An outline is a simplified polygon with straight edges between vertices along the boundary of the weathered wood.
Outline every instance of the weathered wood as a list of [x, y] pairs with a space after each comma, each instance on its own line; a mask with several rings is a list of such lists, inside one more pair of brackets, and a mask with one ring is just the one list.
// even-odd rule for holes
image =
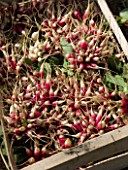
[[103, 161], [97, 162], [99, 163], [93, 164], [93, 165], [86, 168], [86, 170], [99, 170], [108, 169], [109, 166], [109, 170], [120, 170], [126, 168], [128, 169], [128, 152], [125, 153], [123, 153], [110, 158]]
[[15, 163], [13, 155], [10, 148], [10, 142], [9, 144], [8, 134], [6, 132], [4, 127], [6, 126], [4, 120], [3, 119], [4, 111], [4, 107], [1, 95], [0, 93], [0, 122], [2, 129], [4, 141], [5, 146], [7, 154], [9, 165], [11, 169], [12, 170], [17, 170], [16, 163]]
[[120, 128], [93, 139], [90, 140], [80, 145], [64, 151], [54, 155], [41, 161], [34, 163], [34, 164], [24, 168], [21, 170], [30, 170], [28, 169], [35, 170], [35, 169], [42, 170], [63, 170], [68, 169], [72, 170], [76, 169], [76, 168], [91, 162], [102, 160], [106, 158], [108, 158], [114, 155], [122, 152], [127, 150], [128, 146], [128, 125], [125, 126]]
[[102, 11], [105, 16], [105, 17], [109, 23], [109, 24], [113, 31], [122, 49], [124, 53], [127, 57], [128, 59], [128, 43], [125, 38], [122, 32], [115, 19], [107, 4], [105, 0], [97, 0], [98, 3]]

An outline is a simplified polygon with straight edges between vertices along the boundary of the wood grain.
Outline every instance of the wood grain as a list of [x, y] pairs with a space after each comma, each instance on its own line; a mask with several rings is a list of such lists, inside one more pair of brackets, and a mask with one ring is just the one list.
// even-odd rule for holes
[[91, 162], [98, 161], [108, 158], [127, 150], [128, 146], [128, 125], [125, 126], [120, 128], [113, 131], [107, 133], [103, 135], [85, 142], [81, 145], [74, 147], [63, 152], [61, 152], [43, 160], [35, 163], [34, 164], [24, 168], [21, 170], [36, 170], [34, 169], [43, 170], [65, 170], [67, 169], [74, 170], [79, 167], [86, 164]]
[[127, 57], [128, 59], [128, 43], [125, 38], [122, 32], [115, 19], [107, 4], [105, 0], [97, 0], [98, 3], [101, 9], [101, 10], [103, 13], [105, 17], [109, 23], [109, 24], [113, 31], [122, 49], [124, 53]]
[[128, 170], [128, 152], [124, 153], [123, 153], [110, 158], [103, 161], [97, 163], [91, 166], [86, 168], [86, 170], [104, 170], [108, 169], [109, 166], [109, 170], [121, 170], [125, 168], [127, 168]]

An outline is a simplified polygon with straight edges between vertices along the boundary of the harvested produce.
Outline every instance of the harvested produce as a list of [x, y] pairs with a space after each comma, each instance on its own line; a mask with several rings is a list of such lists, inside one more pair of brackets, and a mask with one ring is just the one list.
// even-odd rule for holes
[[[105, 20], [98, 9], [95, 9], [94, 4], [88, 1], [88, 4], [82, 1], [75, 1], [71, 0], [67, 1], [43, 0], [35, 0], [18, 3], [16, 7], [10, 6], [5, 10], [1, 7], [1, 19], [6, 21], [1, 26], [2, 34], [0, 44], [0, 92], [2, 96], [4, 104], [4, 119], [6, 123], [6, 130], [9, 135], [9, 139], [13, 140], [12, 149], [19, 167], [23, 167], [45, 158], [63, 150], [80, 144], [90, 139], [107, 132], [115, 129], [124, 125], [124, 120], [128, 113], [128, 101], [127, 96], [128, 92], [127, 79], [126, 75], [128, 68], [125, 57], [116, 41], [110, 28], [104, 24]], [[7, 10], [11, 14], [9, 17]]]

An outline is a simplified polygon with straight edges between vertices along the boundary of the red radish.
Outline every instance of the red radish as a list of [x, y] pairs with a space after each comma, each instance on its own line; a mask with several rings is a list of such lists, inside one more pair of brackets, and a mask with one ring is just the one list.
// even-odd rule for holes
[[99, 57], [93, 57], [91, 60], [95, 62], [99, 61]]
[[122, 114], [124, 114], [128, 115], [128, 107], [126, 106], [121, 108], [122, 112]]
[[45, 51], [48, 52], [51, 50], [51, 45], [49, 44], [48, 43], [45, 47]]
[[77, 109], [75, 113], [77, 117], [78, 115], [78, 117], [82, 115], [82, 112], [79, 108], [78, 111]]
[[74, 106], [75, 109], [79, 109], [80, 107], [80, 101], [75, 101]]
[[86, 92], [86, 87], [83, 77], [80, 81], [80, 89], [82, 94], [84, 95]]
[[91, 19], [90, 22], [90, 26], [93, 28], [95, 25], [95, 23], [93, 19]]
[[81, 48], [86, 51], [88, 46], [88, 43], [83, 39], [82, 41], [81, 39], [80, 46]]
[[81, 20], [80, 12], [76, 10], [76, 11], [73, 12], [73, 17], [76, 19]]
[[69, 58], [68, 60], [72, 65], [73, 63], [73, 65], [77, 63], [77, 60], [73, 58]]
[[31, 157], [33, 154], [32, 150], [26, 147], [25, 148], [27, 155]]
[[28, 159], [28, 163], [31, 164], [35, 163], [36, 161], [34, 157], [32, 157]]
[[95, 43], [95, 42], [93, 38], [89, 43], [90, 44], [88, 44], [91, 49], [93, 47]]
[[78, 56], [77, 58], [77, 62], [82, 63], [84, 59], [84, 57], [82, 56]]
[[16, 128], [14, 129], [14, 133], [17, 135], [19, 135], [26, 130], [26, 127], [19, 127], [21, 128]]
[[54, 106], [62, 104], [64, 101], [65, 100], [61, 100], [57, 101], [53, 101], [52, 103], [52, 106]]
[[58, 22], [58, 24], [62, 27], [66, 24], [65, 19], [66, 18], [61, 18]]
[[34, 158], [38, 160], [41, 154], [41, 151], [39, 147], [35, 145], [34, 150]]
[[121, 101], [122, 105], [123, 107], [124, 105], [124, 107], [128, 105], [128, 100], [127, 99], [123, 97]]
[[17, 113], [9, 113], [9, 117], [13, 120], [15, 120], [16, 114]]
[[79, 132], [74, 135], [72, 135], [72, 137], [77, 138], [79, 139], [81, 136], [83, 132]]
[[51, 75], [49, 73], [46, 78], [46, 80], [45, 85], [46, 89], [50, 89], [51, 83]]
[[72, 54], [66, 54], [65, 58], [67, 59], [71, 58], [75, 58], [76, 57]]
[[96, 124], [96, 128], [98, 131], [102, 129], [102, 121], [99, 121], [97, 125]]
[[95, 113], [92, 109], [91, 107], [91, 117], [94, 121], [96, 118], [96, 114]]
[[74, 124], [72, 124], [72, 127], [76, 129], [78, 131], [82, 131], [83, 129], [82, 125], [81, 127], [81, 122], [76, 122], [78, 121], [74, 120]]
[[118, 116], [114, 113], [112, 113], [112, 116], [116, 122], [116, 123], [120, 123], [121, 121]]
[[117, 93], [117, 90], [113, 91], [110, 95], [111, 97], [115, 97]]
[[112, 116], [111, 111], [105, 118], [104, 120], [106, 124], [107, 124], [110, 119], [111, 119], [111, 114]]
[[68, 138], [67, 138], [64, 143], [64, 147], [65, 149], [70, 148], [72, 147], [72, 143], [70, 139]]
[[117, 124], [114, 124], [107, 126], [105, 130], [108, 131], [113, 130], [119, 127], [119, 125]]
[[86, 66], [82, 63], [80, 63], [79, 67], [82, 71], [85, 67]]
[[36, 118], [41, 116], [41, 113], [38, 111], [37, 110], [34, 114], [35, 119]]
[[66, 139], [64, 135], [59, 135], [58, 140], [60, 146], [63, 147], [64, 147], [64, 146]]
[[87, 128], [89, 122], [87, 120], [83, 120], [81, 123], [81, 125], [84, 127], [82, 128]]
[[100, 86], [99, 88], [99, 92], [102, 93], [104, 93], [105, 90], [103, 86]]
[[102, 118], [103, 113], [104, 109], [104, 105], [103, 107], [102, 105], [96, 117], [96, 125], [99, 123]]
[[78, 145], [83, 143], [87, 136], [87, 134], [86, 133], [82, 133], [79, 140], [78, 141]]
[[90, 14], [90, 0], [88, 0], [88, 4], [87, 8], [84, 12], [82, 19], [83, 17], [83, 20], [89, 19], [88, 18]]
[[41, 155], [44, 156], [48, 155], [47, 154], [47, 148], [46, 147], [42, 147], [41, 151]]
[[89, 124], [87, 128], [88, 129], [91, 131], [95, 130], [94, 129], [94, 125], [93, 124]]

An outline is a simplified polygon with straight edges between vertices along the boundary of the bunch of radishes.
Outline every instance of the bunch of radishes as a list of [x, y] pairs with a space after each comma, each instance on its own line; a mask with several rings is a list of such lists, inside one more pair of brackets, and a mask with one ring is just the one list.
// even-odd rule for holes
[[6, 38], [2, 41], [0, 49], [1, 56], [0, 63], [2, 67], [0, 69], [0, 78], [2, 86], [1, 92], [3, 99], [6, 112], [4, 118], [7, 123], [6, 129], [14, 141], [13, 147], [24, 148], [27, 154], [28, 161], [24, 163], [26, 165], [45, 158], [64, 149], [80, 144], [87, 140], [124, 125], [123, 120], [123, 115], [128, 113], [127, 104], [128, 102], [125, 96], [121, 96], [119, 100], [115, 100], [115, 96], [120, 95], [116, 88], [109, 90], [103, 81], [104, 73], [108, 70], [107, 61], [110, 56], [116, 54], [120, 61], [124, 63], [124, 58], [115, 40], [110, 29], [104, 25], [104, 19], [98, 12], [94, 10], [94, 4], [89, 3], [83, 5], [79, 2], [71, 0], [67, 2], [61, 0], [57, 2], [53, 0], [49, 1], [41, 1], [35, 0], [35, 1], [18, 4], [11, 21], [12, 39], [10, 43], [7, 39], [9, 36], [7, 31], [7, 24], [3, 29], [3, 33]]

